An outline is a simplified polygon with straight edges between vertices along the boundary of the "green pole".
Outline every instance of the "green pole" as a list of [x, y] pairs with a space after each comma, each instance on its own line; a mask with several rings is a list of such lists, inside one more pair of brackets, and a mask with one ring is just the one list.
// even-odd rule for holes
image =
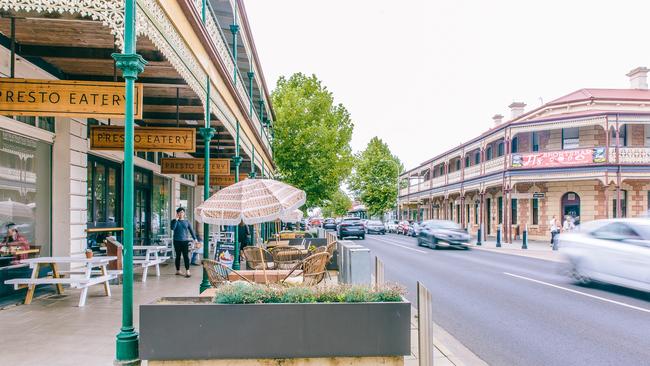
[[[210, 198], [210, 143], [211, 139], [214, 135], [215, 130], [211, 126], [210, 97], [211, 85], [209, 75], [206, 78], [206, 94], [205, 117], [205, 122], [204, 127], [200, 129], [200, 133], [204, 140], [204, 201]], [[205, 223], [203, 225], [203, 259], [209, 259], [209, 238], [210, 228], [209, 224]], [[210, 287], [207, 271], [203, 268], [202, 275], [202, 280], [199, 287], [199, 293], [201, 293]], [[207, 12], [207, 7], [206, 0], [202, 0], [202, 22], [205, 24]]]
[[231, 24], [230, 26], [230, 30], [232, 34], [233, 38], [233, 42], [232, 51], [234, 61], [233, 80], [233, 84], [236, 85], [237, 81], [237, 72], [238, 68], [237, 63], [237, 34], [239, 30], [239, 25], [236, 24], [236, 15], [235, 14], [234, 22], [235, 24]]
[[[235, 167], [235, 182], [239, 182], [239, 169], [242, 159], [240, 155], [240, 135], [240, 126], [239, 121], [236, 121], [236, 137], [235, 156], [233, 156], [232, 160]], [[239, 253], [238, 230], [237, 226], [234, 233], [235, 249], [235, 259], [233, 265], [233, 269], [238, 270], [240, 269]]]
[[253, 110], [253, 84], [254, 72], [250, 70], [247, 74], [249, 79], [249, 115], [253, 116], [254, 111]]
[[111, 55], [116, 60], [116, 67], [122, 70], [125, 81], [125, 136], [123, 178], [123, 225], [124, 229], [123, 250], [123, 280], [122, 325], [116, 337], [116, 357], [115, 364], [122, 365], [132, 365], [139, 364], [138, 341], [138, 335], [133, 325], [133, 242], [134, 170], [134, 83], [139, 73], [143, 72], [147, 62], [139, 55], [135, 53], [136, 45], [135, 13], [136, 9], [136, 0], [125, 0], [124, 37], [124, 48], [121, 54], [115, 53]]
[[256, 174], [255, 169], [255, 147], [253, 144], [252, 149], [252, 153], [251, 166], [251, 170], [249, 174], [250, 179], [251, 178], [255, 178]]

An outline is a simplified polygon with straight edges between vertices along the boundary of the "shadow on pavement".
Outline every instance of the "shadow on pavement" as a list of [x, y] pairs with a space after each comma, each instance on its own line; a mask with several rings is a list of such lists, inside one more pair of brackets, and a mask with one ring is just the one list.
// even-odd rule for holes
[[584, 285], [577, 284], [581, 287], [595, 289], [617, 294], [620, 295], [650, 302], [650, 293], [628, 288], [610, 284], [592, 282], [588, 284]]

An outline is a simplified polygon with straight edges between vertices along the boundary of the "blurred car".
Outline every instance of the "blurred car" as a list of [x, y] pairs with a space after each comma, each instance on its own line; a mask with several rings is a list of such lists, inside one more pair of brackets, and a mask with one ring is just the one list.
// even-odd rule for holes
[[420, 231], [421, 231], [421, 223], [415, 222], [413, 222], [409, 225], [408, 236], [416, 237], [418, 236]]
[[392, 233], [396, 233], [397, 231], [397, 227], [399, 222], [396, 220], [390, 220], [385, 223], [385, 228], [387, 232]]
[[343, 239], [347, 237], [357, 237], [365, 240], [365, 230], [361, 221], [358, 217], [350, 217], [348, 218], [344, 218], [341, 222], [337, 227], [337, 235], [339, 239]]
[[410, 223], [407, 221], [401, 221], [397, 226], [396, 233], [398, 234], [407, 235]]
[[322, 223], [322, 219], [320, 218], [311, 218], [309, 221], [309, 226], [312, 227], [320, 227]]
[[376, 220], [368, 220], [366, 224], [365, 229], [367, 234], [376, 233], [378, 234], [385, 235], [386, 231], [384, 224], [380, 221]]
[[579, 283], [585, 284], [592, 281], [608, 283], [644, 291], [650, 292], [650, 220], [637, 218], [635, 219], [623, 219], [601, 220], [584, 223], [577, 229], [559, 235], [558, 242], [560, 253], [567, 259], [568, 271], [569, 276]]
[[323, 229], [328, 230], [334, 231], [337, 229], [337, 225], [336, 221], [332, 218], [328, 218], [324, 220], [323, 225]]
[[468, 249], [467, 243], [470, 241], [470, 235], [455, 222], [446, 220], [430, 220], [422, 223], [418, 236], [418, 246], [425, 246], [436, 249], [442, 246], [454, 247]]

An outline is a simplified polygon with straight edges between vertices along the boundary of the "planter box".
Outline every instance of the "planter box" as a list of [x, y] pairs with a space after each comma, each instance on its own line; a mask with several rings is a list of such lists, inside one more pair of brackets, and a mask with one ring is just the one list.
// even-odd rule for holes
[[248, 304], [236, 305], [212, 303], [212, 298], [162, 298], [156, 303], [140, 306], [140, 358], [146, 360], [250, 359], [399, 356], [410, 355], [410, 318], [411, 304], [407, 302], [367, 303], [258, 304]]

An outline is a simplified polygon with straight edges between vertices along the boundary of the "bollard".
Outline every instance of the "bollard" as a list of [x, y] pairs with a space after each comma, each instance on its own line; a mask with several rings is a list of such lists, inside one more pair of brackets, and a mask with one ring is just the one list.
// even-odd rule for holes
[[434, 357], [433, 352], [433, 340], [432, 311], [432, 302], [431, 293], [418, 280], [417, 284], [418, 330], [418, 350], [419, 366], [433, 366], [433, 361]]
[[375, 258], [375, 288], [380, 288], [384, 283], [384, 266], [382, 260], [381, 262], [377, 256]]
[[497, 248], [501, 247], [501, 225], [499, 225], [497, 226], [496, 241], [496, 246]]
[[552, 249], [553, 251], [557, 251], [558, 249], [558, 239], [559, 235], [557, 233], [553, 238], [553, 242]]
[[477, 240], [476, 244], [477, 246], [481, 246], [482, 244], [482, 224], [480, 224], [478, 229], [477, 236]]
[[528, 249], [527, 242], [528, 242], [527, 231], [527, 223], [524, 228], [524, 229], [522, 237], [522, 245], [521, 249]]

